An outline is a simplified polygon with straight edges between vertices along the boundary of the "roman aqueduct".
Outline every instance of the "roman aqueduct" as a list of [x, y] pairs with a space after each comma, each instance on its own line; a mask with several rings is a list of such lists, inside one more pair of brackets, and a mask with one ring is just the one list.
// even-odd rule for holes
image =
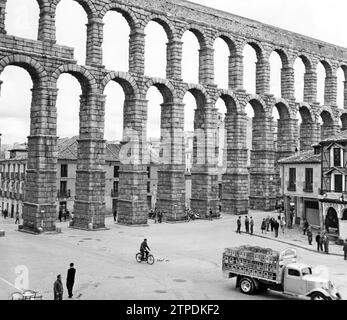
[[[219, 202], [213, 131], [217, 122], [216, 100], [220, 98], [224, 100], [227, 110], [225, 121], [227, 136], [227, 169], [223, 176], [222, 202], [223, 210], [233, 214], [247, 213], [248, 207], [270, 209], [274, 207], [276, 196], [276, 160], [293, 154], [300, 134], [300, 150], [306, 150], [322, 138], [347, 128], [347, 111], [337, 108], [337, 69], [341, 67], [347, 76], [347, 49], [339, 47], [241, 17], [181, 0], [74, 0], [84, 8], [88, 18], [85, 65], [77, 65], [73, 49], [56, 43], [55, 10], [60, 0], [37, 0], [40, 10], [37, 41], [7, 35], [5, 28], [6, 0], [0, 0], [0, 74], [9, 64], [21, 67], [29, 72], [33, 82], [25, 198], [23, 216], [25, 229], [36, 231], [40, 225], [47, 231], [55, 229], [56, 209], [57, 139], [56, 117], [57, 80], [62, 73], [69, 73], [79, 80], [82, 90], [80, 101], [80, 134], [78, 142], [78, 162], [74, 211], [76, 227], [87, 229], [91, 221], [94, 229], [104, 228], [105, 196], [105, 174], [103, 170], [105, 144], [104, 135], [104, 88], [108, 82], [115, 81], [121, 85], [125, 93], [124, 112], [124, 128], [129, 128], [141, 135], [135, 139], [130, 133], [122, 138], [136, 149], [146, 137], [147, 104], [146, 93], [151, 86], [157, 87], [164, 99], [161, 109], [161, 129], [170, 133], [170, 155], [160, 167], [158, 180], [158, 207], [163, 210], [168, 221], [181, 221], [184, 217], [185, 193], [183, 129], [184, 96], [189, 90], [197, 101], [194, 126], [204, 133], [203, 154], [196, 152], [192, 172], [192, 209], [205, 213], [210, 208], [216, 209]], [[134, 161], [121, 166], [118, 209], [119, 222], [130, 225], [147, 223], [146, 188], [146, 164]], [[109, 10], [116, 10], [126, 18], [131, 30], [129, 41], [129, 73], [104, 69], [102, 58], [103, 18]], [[168, 37], [166, 79], [144, 76], [144, 29], [151, 20], [163, 26]], [[186, 30], [192, 31], [199, 40], [199, 84], [184, 83], [181, 76], [182, 36]], [[218, 38], [223, 39], [229, 46], [229, 90], [218, 88], [214, 81], [213, 43]], [[257, 52], [256, 75], [256, 94], [250, 94], [243, 89], [243, 48], [248, 43]], [[281, 98], [269, 94], [269, 56], [275, 50], [282, 60], [281, 78]], [[304, 87], [304, 101], [296, 101], [294, 97], [294, 61], [299, 56], [305, 64]], [[247, 170], [246, 125], [245, 105], [251, 104], [254, 110], [251, 168]], [[317, 65], [320, 61], [326, 69], [324, 105], [317, 103]], [[279, 111], [277, 150], [274, 150], [272, 116], [274, 107]], [[302, 118], [299, 132], [297, 115], [299, 111]], [[345, 85], [345, 107], [347, 107], [347, 85]], [[320, 116], [323, 120], [322, 126], [317, 122]], [[197, 139], [193, 148], [197, 150]]]

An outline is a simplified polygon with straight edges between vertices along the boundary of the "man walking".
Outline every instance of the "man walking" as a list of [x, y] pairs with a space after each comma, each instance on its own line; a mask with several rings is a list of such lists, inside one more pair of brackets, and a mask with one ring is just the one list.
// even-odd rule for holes
[[240, 228], [241, 230], [241, 216], [239, 216], [239, 218], [237, 220], [237, 233], [241, 233]]
[[304, 221], [303, 230], [303, 231], [304, 236], [306, 232], [309, 225], [308, 221], [306, 220]]
[[274, 223], [275, 237], [277, 238], [278, 237], [279, 223], [280, 222], [276, 221]]
[[323, 250], [321, 242], [321, 238], [320, 231], [316, 236], [315, 241], [316, 239], [317, 247], [317, 251], [319, 252], [321, 248], [321, 251], [323, 251]]
[[210, 207], [209, 212], [209, 220], [212, 221], [212, 210]]
[[247, 215], [245, 218], [245, 227], [246, 233], [249, 233], [249, 220]]
[[63, 298], [63, 287], [61, 279], [61, 275], [60, 274], [56, 276], [58, 277], [54, 283], [53, 292], [54, 290], [54, 300], [62, 300]]
[[70, 263], [70, 267], [67, 272], [67, 276], [66, 285], [68, 292], [68, 297], [71, 298], [73, 297], [73, 292], [72, 294], [75, 278], [76, 269], [74, 267], [74, 263]]
[[20, 223], [19, 218], [19, 213], [17, 210], [16, 214], [16, 218], [15, 223], [16, 225], [18, 221], [18, 225]]
[[60, 222], [62, 222], [62, 210], [59, 210], [59, 212], [58, 217]]
[[309, 245], [312, 245], [312, 237], [313, 233], [312, 235], [312, 230], [310, 226], [309, 226], [307, 230], [307, 234], [308, 240]]
[[347, 239], [345, 239], [344, 246], [343, 245], [344, 256], [344, 260], [347, 260]]
[[323, 236], [323, 240], [324, 252], [327, 254], [329, 254], [329, 239], [327, 233], [325, 232]]
[[254, 221], [252, 217], [250, 217], [250, 231], [251, 235], [253, 235]]

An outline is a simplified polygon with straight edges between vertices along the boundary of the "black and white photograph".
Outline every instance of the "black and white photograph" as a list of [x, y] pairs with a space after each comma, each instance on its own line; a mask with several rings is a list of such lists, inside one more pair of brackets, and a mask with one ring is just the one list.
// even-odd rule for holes
[[223, 316], [222, 304], [232, 300], [293, 302], [311, 300], [347, 300], [347, 19], [347, 2], [340, 0], [241, 0], [0, 0], [0, 300], [51, 300], [80, 301], [103, 300], [123, 302], [119, 316], [149, 316], [153, 318], [168, 316]]

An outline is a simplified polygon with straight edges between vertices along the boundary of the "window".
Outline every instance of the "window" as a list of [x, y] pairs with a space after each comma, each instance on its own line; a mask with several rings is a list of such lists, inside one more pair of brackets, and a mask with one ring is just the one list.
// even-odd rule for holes
[[339, 167], [341, 166], [341, 154], [340, 150], [342, 149], [339, 148], [333, 148], [334, 165], [334, 166]]
[[150, 178], [151, 170], [150, 169], [152, 168], [148, 167], [147, 168], [147, 177]]
[[114, 166], [114, 178], [118, 178], [119, 176], [119, 166]]
[[68, 165], [66, 164], [61, 164], [61, 177], [67, 177], [68, 175]]
[[118, 181], [114, 181], [113, 184], [113, 189], [115, 194], [119, 193], [118, 192], [119, 181], [118, 183]]
[[312, 192], [313, 190], [313, 168], [306, 168], [305, 171], [305, 192]]
[[303, 276], [307, 275], [311, 275], [312, 273], [312, 271], [310, 267], [307, 267], [302, 269], [302, 274]]
[[63, 195], [65, 195], [67, 191], [67, 181], [60, 181], [60, 193]]
[[334, 178], [335, 182], [334, 189], [335, 192], [342, 192], [342, 175], [340, 174], [335, 174]]
[[300, 277], [300, 271], [298, 270], [292, 269], [288, 269], [288, 275], [292, 276], [296, 276]]
[[296, 168], [289, 168], [289, 183], [288, 190], [291, 191], [295, 191], [296, 189]]
[[147, 192], [150, 193], [150, 189], [152, 188], [150, 188], [151, 184], [149, 180], [147, 183]]

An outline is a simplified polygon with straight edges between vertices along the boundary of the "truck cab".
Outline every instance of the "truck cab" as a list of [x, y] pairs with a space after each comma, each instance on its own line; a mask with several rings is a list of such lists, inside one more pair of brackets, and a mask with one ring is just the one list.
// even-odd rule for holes
[[283, 293], [290, 295], [299, 296], [307, 296], [315, 300], [338, 299], [340, 298], [334, 285], [327, 279], [318, 276], [312, 275], [312, 270], [311, 266], [301, 263], [290, 263], [284, 267], [283, 274]]

